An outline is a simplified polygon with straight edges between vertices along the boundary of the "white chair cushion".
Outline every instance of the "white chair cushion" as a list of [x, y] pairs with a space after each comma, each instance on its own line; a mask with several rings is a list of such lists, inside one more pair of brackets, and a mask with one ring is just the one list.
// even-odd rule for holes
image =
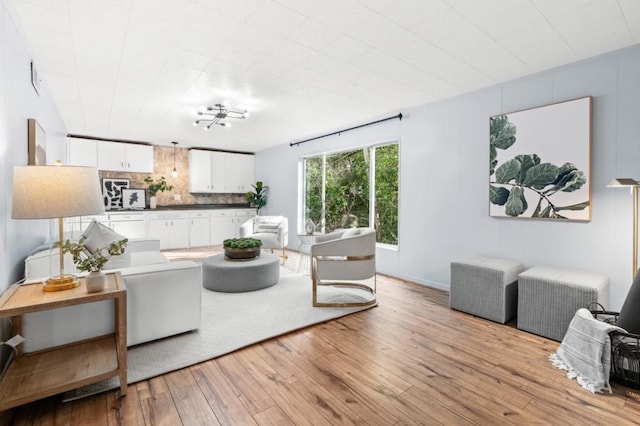
[[360, 233], [360, 229], [358, 228], [350, 228], [346, 230], [345, 230], [341, 238], [344, 238], [352, 236], [359, 235]]
[[281, 218], [277, 217], [278, 218], [270, 217], [257, 217], [254, 221], [254, 234], [265, 233], [272, 233], [277, 234], [279, 227], [281, 223]]

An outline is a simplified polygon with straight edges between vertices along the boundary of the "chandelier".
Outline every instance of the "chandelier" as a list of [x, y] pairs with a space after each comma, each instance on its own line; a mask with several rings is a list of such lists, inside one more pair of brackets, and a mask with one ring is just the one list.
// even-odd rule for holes
[[193, 125], [196, 126], [201, 123], [205, 124], [204, 130], [208, 131], [213, 124], [225, 127], [230, 127], [231, 123], [222, 120], [233, 118], [234, 119], [243, 119], [249, 116], [248, 110], [241, 112], [228, 109], [224, 104], [216, 104], [212, 107], [209, 106], [203, 107], [197, 112], [198, 115], [203, 117], [194, 121]]

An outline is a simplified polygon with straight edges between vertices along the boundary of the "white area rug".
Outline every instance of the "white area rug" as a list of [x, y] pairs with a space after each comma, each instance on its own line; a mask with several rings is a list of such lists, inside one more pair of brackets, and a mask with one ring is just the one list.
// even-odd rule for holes
[[[240, 293], [222, 293], [202, 289], [202, 324], [198, 330], [128, 348], [128, 384], [133, 383], [208, 360], [264, 340], [368, 308], [312, 308], [312, 289], [310, 277], [298, 275], [281, 267], [279, 282], [274, 286], [257, 291]], [[116, 377], [108, 380], [71, 391], [63, 395], [66, 401], [117, 388], [120, 382]], [[350, 292], [350, 299], [345, 299], [343, 288], [339, 291], [329, 288], [319, 289], [320, 300], [365, 300], [355, 292]]]

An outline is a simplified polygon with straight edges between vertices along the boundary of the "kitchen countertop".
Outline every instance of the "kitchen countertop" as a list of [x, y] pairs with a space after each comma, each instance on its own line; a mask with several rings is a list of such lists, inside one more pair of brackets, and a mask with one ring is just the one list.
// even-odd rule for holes
[[[186, 204], [182, 205], [177, 205], [157, 206], [157, 210], [187, 210], [210, 209], [225, 209], [232, 208], [236, 209], [241, 208], [252, 208], [247, 204]], [[150, 210], [149, 208], [144, 210]]]
[[184, 204], [180, 205], [171, 205], [159, 206], [155, 209], [151, 209], [147, 208], [143, 209], [118, 209], [106, 210], [105, 213], [130, 212], [153, 211], [187, 210], [198, 210], [207, 209], [211, 210], [216, 209], [228, 209], [251, 208], [248, 204]]

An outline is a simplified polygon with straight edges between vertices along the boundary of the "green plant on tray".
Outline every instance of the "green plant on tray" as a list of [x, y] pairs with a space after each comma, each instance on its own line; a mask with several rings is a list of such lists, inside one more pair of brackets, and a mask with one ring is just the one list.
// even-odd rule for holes
[[249, 238], [244, 237], [240, 238], [235, 238], [227, 239], [223, 241], [223, 247], [226, 248], [239, 249], [258, 248], [262, 246], [262, 241], [254, 238]]

